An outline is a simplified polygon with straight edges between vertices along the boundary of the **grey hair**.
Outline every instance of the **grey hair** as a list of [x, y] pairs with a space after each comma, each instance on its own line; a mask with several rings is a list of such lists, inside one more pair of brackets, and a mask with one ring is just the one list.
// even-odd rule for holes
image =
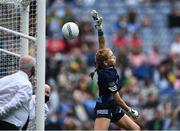
[[24, 64], [20, 63], [20, 70], [29, 69], [31, 69], [34, 65], [35, 67], [36, 62], [34, 58], [32, 58], [28, 63]]

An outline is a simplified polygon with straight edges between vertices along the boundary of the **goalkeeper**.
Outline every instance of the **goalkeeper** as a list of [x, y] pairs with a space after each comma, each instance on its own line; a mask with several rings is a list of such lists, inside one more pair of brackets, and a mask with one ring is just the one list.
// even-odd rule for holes
[[95, 28], [97, 29], [98, 33], [99, 45], [99, 49], [96, 54], [95, 58], [96, 62], [96, 70], [90, 74], [90, 75], [93, 80], [94, 73], [97, 72], [98, 77], [98, 81], [97, 83], [99, 87], [99, 96], [96, 102], [96, 105], [94, 110], [95, 112], [95, 122], [94, 129], [97, 130], [108, 130], [111, 121], [112, 122], [113, 122], [118, 126], [125, 129], [130, 130], [140, 130], [140, 128], [129, 116], [124, 113], [124, 111], [126, 112], [134, 118], [138, 118], [138, 112], [130, 107], [126, 105], [126, 104], [122, 99], [119, 94], [120, 86], [119, 76], [117, 72], [115, 67], [116, 59], [111, 50], [111, 49], [105, 47], [105, 41], [103, 33], [102, 24], [102, 17], [99, 17], [97, 12], [93, 9], [92, 14], [93, 19], [95, 22]]

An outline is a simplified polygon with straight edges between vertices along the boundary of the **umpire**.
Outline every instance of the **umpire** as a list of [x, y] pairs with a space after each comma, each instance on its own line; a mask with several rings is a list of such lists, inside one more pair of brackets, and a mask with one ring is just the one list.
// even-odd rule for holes
[[30, 56], [22, 56], [20, 59], [20, 70], [17, 72], [11, 75], [6, 76], [0, 79], [0, 130], [17, 130], [22, 129], [22, 128], [26, 123], [28, 119], [29, 113], [29, 103], [31, 99], [32, 95], [32, 85], [30, 81], [29, 80], [30, 77], [34, 75], [35, 71], [35, 66], [36, 62], [34, 58]]

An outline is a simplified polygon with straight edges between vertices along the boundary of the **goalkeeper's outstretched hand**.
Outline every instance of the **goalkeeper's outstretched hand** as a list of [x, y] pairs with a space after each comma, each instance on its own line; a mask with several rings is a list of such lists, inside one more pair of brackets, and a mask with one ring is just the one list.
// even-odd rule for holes
[[102, 31], [103, 30], [102, 21], [102, 17], [99, 16], [97, 11], [96, 10], [92, 10], [91, 13], [92, 17], [95, 22], [95, 27], [98, 31]]

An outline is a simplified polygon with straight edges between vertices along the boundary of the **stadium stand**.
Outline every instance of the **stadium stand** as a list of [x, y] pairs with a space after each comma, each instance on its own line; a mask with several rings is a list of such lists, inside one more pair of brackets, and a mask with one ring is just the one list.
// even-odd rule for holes
[[[142, 129], [166, 130], [171, 129], [180, 129], [180, 107], [179, 103], [180, 89], [180, 75], [180, 53], [174, 54], [170, 52], [171, 45], [176, 41], [180, 46], [180, 38], [176, 39], [176, 35], [180, 34], [180, 25], [169, 26], [169, 15], [173, 13], [171, 7], [176, 6], [177, 12], [180, 12], [180, 2], [173, 0], [139, 0], [133, 2], [124, 0], [47, 0], [47, 18], [46, 31], [47, 40], [46, 73], [46, 82], [53, 87], [49, 105], [50, 109], [46, 123], [46, 129], [93, 129], [93, 110], [96, 97], [98, 94], [98, 88], [95, 80], [91, 80], [88, 76], [90, 72], [94, 69], [94, 58], [97, 47], [97, 35], [94, 31], [90, 14], [91, 9], [95, 9], [103, 16], [105, 34], [108, 46], [112, 48], [116, 53], [117, 60], [117, 67], [121, 76], [122, 86], [121, 94], [125, 101], [140, 112], [140, 119], [137, 121]], [[69, 41], [64, 39], [60, 31], [63, 24], [68, 21], [74, 21], [80, 26], [80, 35], [77, 39]], [[117, 38], [120, 31], [123, 31], [123, 41], [119, 38], [120, 45], [112, 41]], [[109, 129], [118, 129], [115, 125], [111, 125]], [[124, 16], [123, 21], [118, 21], [119, 16]], [[53, 50], [53, 45], [60, 48]], [[176, 19], [180, 20], [178, 14]]]

